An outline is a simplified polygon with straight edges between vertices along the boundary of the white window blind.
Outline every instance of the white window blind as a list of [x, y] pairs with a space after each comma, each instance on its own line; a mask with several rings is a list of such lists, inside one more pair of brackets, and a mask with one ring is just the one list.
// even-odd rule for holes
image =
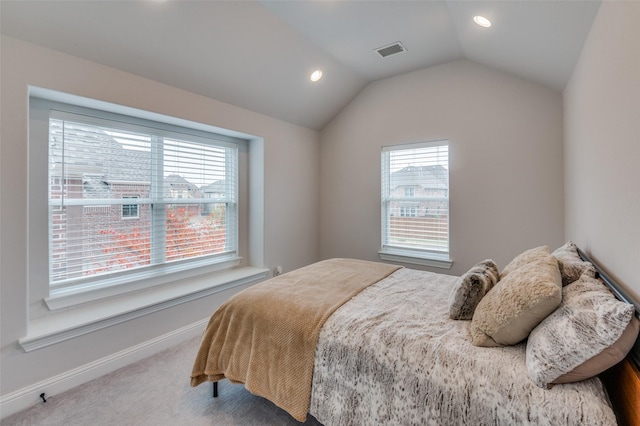
[[237, 255], [237, 201], [238, 145], [227, 137], [194, 130], [142, 121], [119, 116], [106, 118], [51, 110], [49, 122], [49, 230], [50, 282], [51, 286], [62, 285], [89, 278], [159, 265], [208, 258], [212, 261]]
[[443, 141], [383, 147], [381, 157], [382, 195], [382, 245], [381, 252], [394, 252], [422, 258], [448, 258], [449, 248], [449, 186], [448, 141]]

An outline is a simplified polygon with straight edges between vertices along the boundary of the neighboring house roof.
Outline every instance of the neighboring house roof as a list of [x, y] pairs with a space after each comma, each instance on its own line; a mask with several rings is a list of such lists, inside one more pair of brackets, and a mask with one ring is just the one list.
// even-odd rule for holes
[[395, 172], [391, 173], [390, 180], [390, 186], [393, 190], [403, 186], [414, 186], [419, 185], [423, 188], [428, 189], [447, 189], [449, 177], [447, 169], [440, 165], [432, 166], [408, 166]]
[[[149, 186], [151, 182], [151, 170], [148, 166], [151, 160], [150, 151], [138, 148], [131, 149], [114, 137], [93, 127], [76, 123], [67, 123], [63, 131], [61, 120], [51, 120], [50, 160], [53, 164], [49, 171], [52, 176], [64, 174], [67, 178], [75, 178], [82, 179], [83, 185], [83, 197], [88, 198], [110, 198], [112, 194], [112, 185], [117, 183], [131, 185], [140, 185]], [[201, 194], [199, 188], [178, 174], [172, 174], [164, 178], [163, 189], [164, 198], [174, 198], [176, 190], [188, 198], [200, 198]], [[63, 146], [63, 136], [67, 140]], [[219, 185], [219, 183], [214, 183], [210, 185]], [[64, 170], [62, 166], [64, 158]]]
[[200, 191], [196, 185], [191, 183], [181, 176], [180, 175], [172, 174], [164, 178], [164, 198], [173, 198], [171, 191], [175, 191], [186, 192], [188, 198], [200, 198], [201, 196]]
[[[83, 186], [88, 194], [104, 194], [104, 185], [119, 181], [146, 184], [150, 183], [150, 167], [139, 167], [150, 162], [150, 152], [138, 149], [127, 149], [112, 136], [91, 126], [87, 126], [75, 123], [67, 123], [63, 132], [61, 120], [51, 120], [50, 143], [50, 160], [54, 163], [50, 170], [51, 175], [63, 175], [73, 177], [83, 178]], [[63, 136], [66, 140], [63, 145]], [[64, 158], [64, 171], [62, 166]]]
[[203, 185], [200, 189], [203, 195], [206, 194], [223, 194], [225, 193], [227, 189], [225, 180], [219, 180], [217, 181], [207, 185]]
[[88, 174], [83, 177], [83, 194], [84, 198], [110, 198], [111, 194], [111, 186], [109, 182], [105, 181], [103, 175], [98, 174], [94, 175]]

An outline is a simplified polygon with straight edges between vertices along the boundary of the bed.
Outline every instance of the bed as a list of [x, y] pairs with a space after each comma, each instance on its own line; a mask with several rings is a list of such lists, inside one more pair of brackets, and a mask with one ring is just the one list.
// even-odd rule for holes
[[[637, 424], [640, 376], [629, 352], [638, 334], [638, 305], [623, 292], [615, 308], [594, 326], [598, 338], [611, 333], [600, 346], [590, 343], [588, 358], [575, 360], [575, 347], [558, 354], [556, 346], [558, 323], [562, 332], [561, 341], [584, 340], [583, 336], [565, 332], [569, 327], [563, 314], [581, 310], [570, 304], [573, 298], [585, 304], [585, 295], [601, 286], [611, 299], [609, 278], [571, 242], [551, 253], [547, 247], [534, 248], [518, 256], [500, 272], [492, 261], [481, 262], [460, 278], [381, 263], [349, 259], [330, 259], [285, 274], [252, 287], [231, 298], [212, 315], [197, 354], [191, 377], [192, 386], [224, 379], [243, 384], [250, 392], [269, 399], [301, 422], [310, 414], [324, 425], [397, 424], [544, 424], [589, 425]], [[491, 322], [502, 321], [506, 311], [503, 290], [515, 288], [506, 284], [545, 269], [532, 261], [537, 259], [546, 264], [552, 284], [546, 293], [530, 295], [520, 289], [515, 297], [527, 296], [513, 305], [536, 304], [524, 315], [517, 313], [517, 326], [495, 327]], [[588, 296], [589, 309], [601, 310], [610, 302]], [[544, 356], [560, 357], [562, 366], [549, 366]], [[593, 375], [609, 364], [617, 365], [604, 375]], [[541, 319], [529, 319], [531, 309]]]

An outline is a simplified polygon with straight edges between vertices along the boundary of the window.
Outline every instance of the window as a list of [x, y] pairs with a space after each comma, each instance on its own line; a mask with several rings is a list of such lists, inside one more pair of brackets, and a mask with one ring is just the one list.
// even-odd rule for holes
[[88, 109], [80, 114], [52, 109], [49, 116], [48, 187], [49, 221], [49, 282], [52, 288], [74, 286], [100, 277], [106, 278], [129, 271], [163, 267], [169, 272], [179, 265], [223, 262], [238, 256], [238, 216], [237, 212], [238, 144], [232, 137]]
[[[138, 205], [136, 204], [123, 204], [122, 206], [122, 210], [121, 217], [124, 219], [135, 219], [139, 218], [138, 209]], [[136, 196], [124, 196], [123, 198], [128, 199], [136, 199], [140, 197]]]
[[428, 265], [450, 267], [449, 252], [449, 188], [448, 141], [431, 142], [383, 147], [381, 156], [382, 196], [382, 220], [381, 257], [386, 260], [400, 260], [389, 256], [395, 255], [407, 259], [411, 263], [424, 263], [415, 259], [433, 260], [437, 263], [423, 262]]
[[418, 216], [418, 207], [416, 206], [401, 206], [400, 209], [400, 216], [403, 217], [414, 217]]

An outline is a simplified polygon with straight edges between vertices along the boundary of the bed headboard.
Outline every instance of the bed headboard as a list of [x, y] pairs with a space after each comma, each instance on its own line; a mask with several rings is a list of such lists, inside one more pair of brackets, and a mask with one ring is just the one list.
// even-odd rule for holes
[[[621, 425], [640, 426], [640, 383], [640, 338], [638, 338], [632, 350], [624, 360], [601, 375]], [[630, 295], [595, 262], [582, 250], [578, 248], [581, 258], [593, 264], [600, 277], [619, 299], [635, 306], [635, 316], [640, 319], [640, 302]]]

